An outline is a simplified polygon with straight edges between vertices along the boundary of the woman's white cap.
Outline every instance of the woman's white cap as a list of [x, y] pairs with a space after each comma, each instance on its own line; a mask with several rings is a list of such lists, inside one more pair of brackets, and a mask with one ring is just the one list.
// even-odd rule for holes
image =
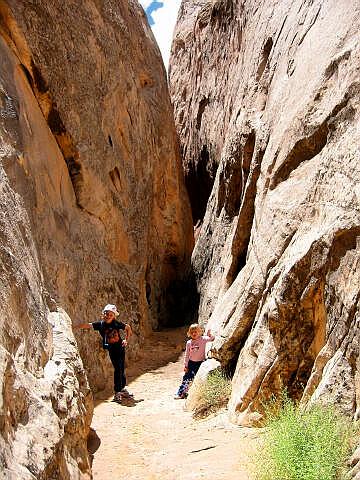
[[103, 314], [107, 311], [111, 311], [112, 312], [117, 316], [119, 315], [116, 305], [112, 304], [108, 304], [103, 308], [102, 312]]

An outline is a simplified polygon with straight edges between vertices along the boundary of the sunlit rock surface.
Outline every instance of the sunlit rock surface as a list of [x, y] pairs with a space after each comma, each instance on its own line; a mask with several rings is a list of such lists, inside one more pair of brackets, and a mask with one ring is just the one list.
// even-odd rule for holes
[[[234, 369], [233, 388], [230, 410], [234, 422], [245, 424], [256, 421], [262, 401], [286, 387], [294, 398], [314, 401], [333, 402], [342, 410], [352, 415], [359, 411], [360, 399], [359, 381], [360, 211], [359, 45], [360, 7], [357, 2], [285, 0], [275, 2], [239, 1], [184, 1], [181, 7], [170, 60], [170, 85], [176, 120], [195, 220], [202, 220], [202, 225], [193, 255], [193, 262], [200, 294], [199, 318], [217, 333], [213, 353], [223, 364]], [[212, 192], [199, 199], [193, 194], [199, 184], [207, 184], [213, 178]]]
[[65, 479], [88, 478], [90, 474], [86, 444], [92, 405], [89, 387], [77, 349], [78, 345], [90, 385], [94, 391], [112, 386], [113, 371], [106, 353], [102, 351], [99, 337], [94, 331], [76, 332], [77, 346], [69, 325], [97, 320], [105, 303], [116, 303], [121, 313], [120, 319], [131, 323], [134, 333], [127, 356], [134, 358], [143, 338], [151, 329], [184, 321], [189, 300], [188, 279], [193, 237], [191, 213], [185, 189], [172, 113], [162, 61], [143, 11], [136, 2], [114, 1], [22, 1], [0, 1], [0, 107], [1, 295], [0, 345], [2, 394], [0, 405], [1, 437], [1, 462], [9, 478]]

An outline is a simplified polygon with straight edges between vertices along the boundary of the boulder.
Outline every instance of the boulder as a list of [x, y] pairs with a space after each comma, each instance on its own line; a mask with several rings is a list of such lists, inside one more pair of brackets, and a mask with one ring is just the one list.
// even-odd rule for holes
[[185, 405], [186, 410], [192, 411], [196, 409], [200, 405], [201, 401], [201, 391], [202, 387], [206, 382], [208, 375], [213, 371], [220, 367], [220, 363], [216, 360], [212, 359], [208, 359], [202, 363], [189, 390]]

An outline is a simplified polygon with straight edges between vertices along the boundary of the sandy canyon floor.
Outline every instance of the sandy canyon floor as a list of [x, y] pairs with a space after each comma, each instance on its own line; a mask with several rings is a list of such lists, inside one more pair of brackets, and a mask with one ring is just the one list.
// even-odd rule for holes
[[103, 394], [96, 399], [89, 450], [93, 452], [93, 470], [94, 480], [191, 480], [196, 479], [219, 480], [249, 480], [251, 457], [255, 450], [259, 433], [255, 429], [241, 428], [228, 422], [226, 410], [205, 419], [198, 420], [192, 419], [192, 413], [185, 410], [184, 400], [174, 400], [173, 396], [181, 379], [183, 366], [183, 348], [186, 337], [184, 328], [152, 334], [143, 348], [141, 358], [127, 368], [128, 387], [134, 395], [134, 399], [120, 405], [113, 402], [111, 393]]

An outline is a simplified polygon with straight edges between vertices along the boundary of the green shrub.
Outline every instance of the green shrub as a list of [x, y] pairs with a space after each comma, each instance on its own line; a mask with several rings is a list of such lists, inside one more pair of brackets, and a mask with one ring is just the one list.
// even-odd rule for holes
[[227, 404], [231, 393], [231, 381], [227, 375], [220, 369], [217, 369], [210, 372], [207, 377], [205, 382], [199, 386], [199, 399], [197, 408], [195, 409], [194, 416], [201, 417], [208, 415], [215, 412]]
[[329, 480], [344, 479], [344, 466], [351, 447], [351, 437], [353, 431], [350, 420], [343, 417], [330, 407], [314, 406], [306, 410], [301, 410], [289, 399], [285, 396], [282, 401], [282, 407], [268, 409], [265, 427], [264, 442], [258, 456], [256, 468], [256, 479], [261, 480]]

